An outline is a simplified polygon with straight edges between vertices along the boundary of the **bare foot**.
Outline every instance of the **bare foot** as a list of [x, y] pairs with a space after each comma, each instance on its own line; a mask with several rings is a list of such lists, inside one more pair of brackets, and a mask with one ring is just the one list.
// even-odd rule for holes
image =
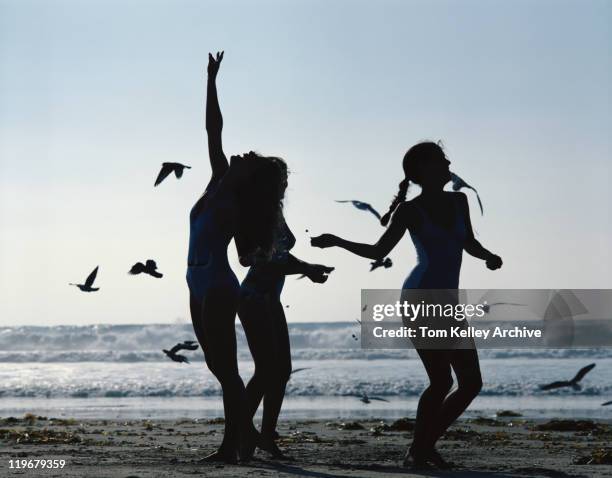
[[456, 464], [445, 460], [434, 447], [426, 454], [426, 459], [439, 469], [448, 469], [455, 468]]
[[248, 432], [242, 434], [238, 453], [240, 460], [246, 462], [251, 460], [254, 454], [256, 448], [260, 440], [260, 435], [258, 431], [253, 427], [251, 427]]
[[276, 444], [272, 438], [267, 438], [261, 435], [257, 447], [273, 456], [271, 458], [277, 459], [292, 460], [292, 458], [284, 454]]
[[237, 464], [237, 454], [235, 450], [231, 451], [224, 449], [220, 448], [220, 449], [204, 457], [201, 461], [204, 462], [221, 462], [229, 464]]
[[408, 450], [405, 455], [402, 466], [408, 468], [419, 470], [429, 470], [433, 469], [432, 464], [422, 455], [418, 454], [411, 450]]

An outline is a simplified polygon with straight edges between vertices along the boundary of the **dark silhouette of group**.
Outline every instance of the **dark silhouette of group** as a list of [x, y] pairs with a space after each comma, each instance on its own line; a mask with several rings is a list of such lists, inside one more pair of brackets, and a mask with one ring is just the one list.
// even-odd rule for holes
[[[282, 158], [251, 152], [226, 158], [222, 144], [223, 121], [217, 94], [216, 80], [224, 53], [213, 56], [209, 54], [206, 111], [206, 126], [212, 175], [206, 189], [191, 209], [187, 278], [190, 294], [190, 310], [195, 333], [204, 353], [207, 366], [221, 384], [225, 417], [224, 437], [219, 449], [204, 459], [229, 463], [250, 459], [257, 447], [279, 458], [284, 456], [275, 443], [277, 422], [291, 371], [289, 336], [281, 295], [286, 274], [306, 275], [313, 283], [324, 283], [334, 268], [300, 260], [290, 252], [296, 241], [283, 216], [283, 201], [288, 179], [288, 167]], [[462, 192], [447, 192], [442, 189], [451, 179], [448, 160], [441, 146], [433, 142], [423, 142], [410, 147], [403, 160], [404, 178], [388, 211], [380, 220], [388, 228], [374, 245], [351, 242], [329, 233], [311, 239], [312, 246], [321, 248], [340, 247], [354, 254], [381, 262], [408, 230], [417, 249], [418, 261], [401, 288], [406, 292], [415, 289], [457, 289], [463, 251], [486, 262], [488, 269], [498, 269], [502, 264], [501, 258], [485, 249], [475, 238], [472, 230], [467, 199]], [[477, 395], [482, 384], [476, 347], [450, 350], [430, 350], [416, 347], [431, 381], [419, 401], [414, 439], [405, 457], [404, 465], [450, 467], [435, 449], [436, 441]], [[234, 322], [237, 315], [241, 321], [255, 365], [254, 374], [245, 386], [238, 372], [237, 349]], [[241, 285], [229, 264], [227, 247], [233, 238], [241, 265], [250, 268]], [[263, 399], [263, 417], [261, 430], [257, 431], [251, 420]], [[408, 202], [406, 197], [410, 182], [419, 185], [422, 193]], [[451, 370], [456, 373], [458, 388], [449, 394], [453, 382]]]

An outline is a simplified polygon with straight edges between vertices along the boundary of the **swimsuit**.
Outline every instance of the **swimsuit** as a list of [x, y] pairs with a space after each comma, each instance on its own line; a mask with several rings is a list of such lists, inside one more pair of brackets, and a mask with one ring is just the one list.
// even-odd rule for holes
[[417, 264], [404, 281], [402, 289], [457, 289], [459, 285], [459, 277], [462, 260], [462, 255], [467, 233], [464, 218], [453, 196], [453, 202], [455, 213], [455, 218], [452, 228], [448, 230], [432, 222], [424, 211], [419, 205], [414, 204], [422, 219], [421, 225], [417, 231], [409, 231], [417, 252]]
[[219, 183], [218, 181], [207, 189], [206, 193], [208, 197], [205, 205], [195, 204], [190, 213], [190, 227], [188, 263], [186, 278], [191, 294], [201, 301], [212, 287], [238, 290], [239, 283], [229, 264], [227, 253], [227, 248], [233, 236], [233, 232], [223, 225], [222, 221], [223, 211], [219, 211], [220, 207], [228, 204], [230, 200], [215, 196]]

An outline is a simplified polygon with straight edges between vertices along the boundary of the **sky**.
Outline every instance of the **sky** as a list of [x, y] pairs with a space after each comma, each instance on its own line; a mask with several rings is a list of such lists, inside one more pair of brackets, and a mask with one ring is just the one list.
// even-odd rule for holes
[[[210, 175], [204, 126], [205, 74], [208, 51], [226, 51], [217, 82], [224, 120], [223, 141], [227, 156], [252, 150], [285, 158], [291, 170], [285, 216], [298, 241], [293, 253], [302, 259], [337, 267], [325, 286], [288, 278], [284, 294], [289, 322], [351, 321], [360, 314], [360, 289], [398, 289], [415, 263], [414, 248], [407, 234], [391, 254], [395, 266], [370, 273], [368, 261], [337, 249], [319, 250], [309, 246], [309, 237], [327, 231], [356, 241], [375, 242], [383, 231], [373, 216], [333, 200], [358, 198], [386, 211], [402, 177], [401, 158], [410, 146], [422, 140], [442, 140], [452, 169], [480, 191], [486, 213], [481, 218], [474, 196], [469, 193], [473, 224], [483, 245], [504, 258], [504, 268], [491, 272], [480, 261], [464, 255], [461, 288], [612, 288], [610, 244], [612, 86], [612, 3], [606, 0], [418, 1], [71, 1], [0, 0], [0, 326], [114, 323], [160, 323], [188, 321], [188, 290], [185, 280], [189, 210], [206, 185]], [[180, 181], [170, 177], [156, 189], [152, 184], [164, 160], [192, 165]], [[126, 274], [133, 262], [155, 258], [164, 279]], [[85, 294], [67, 283], [82, 281], [97, 264], [99, 293]], [[245, 275], [232, 244], [228, 252], [239, 279]]]

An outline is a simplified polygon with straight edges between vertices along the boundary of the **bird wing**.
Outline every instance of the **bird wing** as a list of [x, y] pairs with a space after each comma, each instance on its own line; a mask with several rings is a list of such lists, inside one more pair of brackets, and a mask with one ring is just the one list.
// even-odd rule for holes
[[464, 187], [468, 187], [468, 184], [460, 177], [456, 174], [452, 172], [450, 173], [452, 184], [452, 189], [455, 191], [459, 191], [460, 189]]
[[84, 285], [87, 287], [91, 287], [93, 284], [96, 278], [99, 266], [97, 266], [89, 275], [86, 280]]
[[357, 323], [361, 325], [361, 320], [359, 319], [355, 319]]
[[298, 368], [291, 371], [291, 375], [299, 372], [302, 371], [310, 369], [310, 367], [306, 367], [302, 368]]
[[541, 385], [539, 389], [545, 390], [549, 390], [557, 388], [565, 387], [570, 385], [570, 382], [564, 381], [557, 381], [545, 385]]
[[367, 204], [367, 210], [369, 211], [376, 216], [379, 221], [381, 218], [381, 217], [380, 213], [371, 206], [372, 205]]
[[148, 269], [156, 270], [157, 268], [156, 262], [153, 260], [150, 259], [146, 261], [145, 266]]
[[162, 167], [159, 173], [155, 182], [154, 186], [158, 186], [169, 174], [173, 171], [174, 167], [171, 163], [162, 163]]
[[473, 189], [476, 194], [477, 200], [481, 211], [481, 215], [484, 215], [483, 208], [483, 206], [479, 195], [474, 188], [470, 188]]
[[195, 341], [185, 341], [181, 344], [178, 344], [182, 346], [180, 348], [188, 350], [197, 350], [199, 346]]
[[183, 344], [179, 343], [172, 347], [169, 351], [170, 354], [174, 355], [180, 350], [181, 350]]
[[135, 264], [134, 264], [128, 273], [133, 275], [138, 274], [142, 272], [145, 266], [142, 263], [138, 262]]
[[369, 397], [368, 396], [369, 400], [374, 400], [378, 401], [389, 402], [389, 400], [383, 398], [377, 397]]
[[610, 401], [602, 403], [601, 407], [602, 406], [605, 406], [612, 405], [612, 401]]
[[586, 366], [579, 370], [579, 371], [576, 375], [571, 381], [571, 382], [575, 383], [580, 381], [589, 372], [596, 366], [595, 362]]

